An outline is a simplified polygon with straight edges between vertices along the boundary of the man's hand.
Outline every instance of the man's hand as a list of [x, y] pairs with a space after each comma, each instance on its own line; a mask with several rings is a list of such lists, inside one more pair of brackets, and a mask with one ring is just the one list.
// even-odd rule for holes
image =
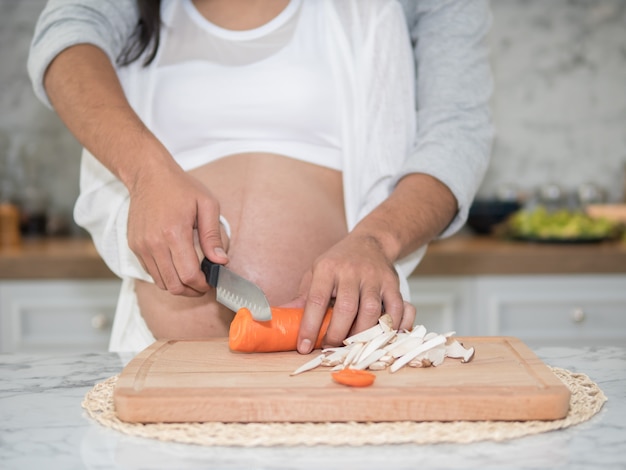
[[312, 268], [304, 277], [301, 285], [299, 298], [304, 300], [304, 315], [298, 338], [298, 352], [306, 354], [311, 351], [315, 342], [325, 313], [330, 303], [334, 302], [332, 318], [323, 343], [328, 346], [337, 346], [353, 332], [361, 331], [374, 325], [383, 313], [388, 313], [393, 319], [394, 328], [411, 328], [415, 318], [415, 308], [404, 302], [400, 293], [398, 276], [393, 265], [385, 256], [379, 242], [372, 237], [351, 234], [317, 259]]
[[456, 198], [443, 183], [428, 175], [413, 173], [401, 179], [390, 196], [358, 223], [346, 237], [317, 259], [310, 272], [304, 276], [297, 301], [306, 306], [298, 340], [298, 352], [309, 353], [318, 335], [324, 312], [334, 299], [334, 313], [325, 338], [326, 345], [338, 345], [351, 333], [359, 332], [375, 324], [383, 311], [391, 315], [395, 328], [412, 328], [416, 312], [413, 306], [403, 301], [399, 289], [399, 281], [393, 263], [434, 239], [451, 221], [457, 210]]
[[217, 201], [206, 187], [193, 177], [176, 168], [169, 171], [160, 168], [156, 171], [146, 170], [130, 189], [130, 206], [128, 220], [128, 240], [129, 246], [158, 287], [175, 295], [200, 296], [207, 292], [210, 288], [200, 268], [199, 255], [196, 248], [197, 243], [203, 253], [213, 261], [222, 264], [228, 261], [222, 241], [221, 228], [219, 222], [220, 209]]
[[200, 262], [194, 246], [194, 236], [196, 232], [201, 250], [215, 263], [224, 263], [228, 260], [223, 249], [219, 220], [219, 205], [208, 189], [178, 166], [168, 151], [146, 127], [129, 104], [114, 67], [106, 53], [97, 47], [89, 44], [79, 44], [63, 50], [49, 66], [44, 79], [47, 94], [59, 116], [79, 142], [87, 149], [129, 189], [130, 203], [128, 222], [128, 244], [158, 286], [174, 294], [198, 296], [210, 289], [200, 269]]

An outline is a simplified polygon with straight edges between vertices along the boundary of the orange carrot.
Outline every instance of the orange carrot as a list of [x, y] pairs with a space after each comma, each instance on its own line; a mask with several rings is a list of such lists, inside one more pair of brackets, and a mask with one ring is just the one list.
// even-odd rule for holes
[[[272, 319], [264, 322], [257, 321], [253, 319], [249, 310], [245, 308], [240, 309], [236, 314], [230, 326], [229, 339], [229, 346], [232, 351], [241, 352], [266, 352], [293, 351], [297, 349], [297, 340], [299, 328], [302, 320], [304, 308], [290, 308], [272, 307]], [[332, 309], [328, 309], [324, 319], [314, 348], [320, 348], [330, 320]]]
[[346, 368], [331, 374], [334, 381], [343, 385], [355, 387], [364, 387], [372, 385], [375, 380], [376, 376], [374, 373], [368, 371]]

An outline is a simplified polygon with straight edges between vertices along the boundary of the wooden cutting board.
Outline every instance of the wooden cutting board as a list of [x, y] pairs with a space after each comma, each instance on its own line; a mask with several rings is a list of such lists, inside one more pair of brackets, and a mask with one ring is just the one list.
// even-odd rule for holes
[[131, 422], [278, 422], [373, 421], [534, 420], [551, 420], [563, 418], [568, 412], [570, 391], [537, 356], [518, 339], [507, 337], [468, 337], [459, 339], [466, 347], [475, 347], [475, 358], [465, 365], [458, 360], [449, 358], [436, 368], [404, 368], [393, 374], [386, 370], [377, 372], [375, 384], [365, 388], [352, 388], [333, 383], [329, 368], [323, 367], [295, 376], [289, 374], [312, 357], [300, 355], [296, 352], [249, 354], [229, 352], [226, 340], [192, 341], [158, 341], [136, 356], [122, 371], [114, 392], [115, 411], [121, 420]]

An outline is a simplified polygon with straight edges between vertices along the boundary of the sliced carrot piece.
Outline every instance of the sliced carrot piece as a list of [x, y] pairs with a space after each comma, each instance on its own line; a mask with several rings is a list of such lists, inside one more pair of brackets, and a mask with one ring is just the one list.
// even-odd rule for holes
[[[235, 315], [230, 326], [229, 337], [229, 346], [232, 351], [249, 353], [256, 352], [266, 352], [293, 351], [297, 349], [297, 340], [299, 328], [303, 317], [304, 308], [294, 308], [272, 307], [272, 319], [264, 322], [254, 320], [249, 310], [245, 308], [240, 309]], [[314, 348], [320, 348], [331, 318], [332, 309], [328, 309], [324, 319]]]
[[343, 385], [355, 387], [364, 387], [372, 385], [376, 379], [376, 375], [369, 371], [346, 368], [331, 374], [334, 381]]

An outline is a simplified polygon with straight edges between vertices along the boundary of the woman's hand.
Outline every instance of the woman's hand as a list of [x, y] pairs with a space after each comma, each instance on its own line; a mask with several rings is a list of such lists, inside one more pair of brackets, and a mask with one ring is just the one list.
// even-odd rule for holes
[[178, 167], [152, 169], [148, 168], [138, 177], [130, 188], [130, 206], [128, 218], [128, 243], [146, 271], [150, 274], [158, 287], [175, 295], [200, 296], [207, 292], [210, 288], [200, 268], [197, 247], [212, 261], [222, 264], [228, 261], [222, 240], [222, 231], [219, 221], [220, 209], [218, 201], [204, 185]]
[[321, 325], [325, 313], [330, 303], [334, 301], [333, 314], [325, 339], [325, 346], [339, 346], [345, 338], [355, 332], [361, 331], [374, 325], [383, 313], [388, 313], [393, 319], [394, 328], [412, 328], [415, 317], [415, 308], [407, 302], [404, 302], [400, 293], [398, 276], [392, 263], [387, 259], [379, 242], [373, 237], [356, 235], [352, 233], [317, 259], [312, 268], [304, 277], [300, 289], [299, 302], [304, 304], [304, 315], [298, 338], [298, 352], [306, 354], [311, 351]]

